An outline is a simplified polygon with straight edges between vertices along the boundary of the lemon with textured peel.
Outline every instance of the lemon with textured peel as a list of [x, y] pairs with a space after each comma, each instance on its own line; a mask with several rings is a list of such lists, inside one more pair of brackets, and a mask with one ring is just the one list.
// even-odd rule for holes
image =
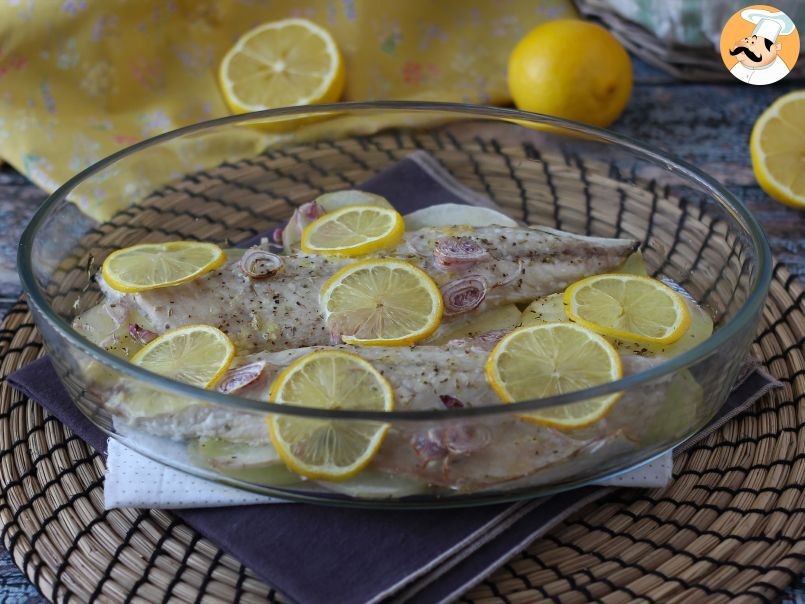
[[[388, 423], [348, 420], [333, 420], [273, 414], [267, 418], [272, 441], [281, 458], [291, 470], [312, 479], [345, 480], [355, 475], [372, 460], [388, 429]], [[356, 354], [333, 350], [321, 350], [302, 357], [289, 366], [276, 379], [270, 391], [270, 401], [277, 404], [330, 410], [391, 411], [394, 405], [393, 390], [387, 380], [368, 362]]]
[[391, 259], [371, 259], [354, 263], [338, 271], [323, 287], [320, 296], [320, 305], [329, 328], [347, 344], [385, 346], [397, 346], [410, 345], [431, 335], [439, 325], [443, 312], [443, 300], [438, 287], [427, 273], [407, 262]]
[[688, 329], [691, 319], [685, 300], [675, 291], [660, 281], [639, 275], [617, 274], [603, 274], [589, 277], [572, 284], [564, 293], [565, 312], [572, 321], [585, 326], [600, 334], [632, 342], [642, 342], [650, 344], [670, 344], [680, 339]]
[[[540, 24], [528, 33], [514, 48], [508, 61], [508, 87], [514, 103], [519, 109], [566, 118], [602, 127], [608, 126], [621, 114], [629, 99], [632, 88], [632, 67], [628, 53], [613, 35], [600, 25], [576, 19], [557, 19]], [[523, 125], [549, 130], [553, 128], [522, 121]], [[558, 130], [563, 135], [570, 131]]]
[[750, 139], [750, 149], [754, 173], [759, 184], [768, 195], [784, 203], [800, 209], [805, 208], [805, 122], [805, 90], [799, 90], [782, 96], [763, 112], [754, 125]]
[[351, 257], [369, 254], [381, 249], [396, 246], [402, 239], [405, 228], [404, 220], [396, 210], [372, 205], [347, 206], [345, 208], [326, 214], [308, 225], [302, 233], [301, 244], [302, 250], [309, 253], [347, 256]]
[[242, 35], [224, 57], [219, 70], [219, 80], [226, 103], [235, 114], [266, 109], [337, 101], [342, 94], [345, 82], [345, 72], [341, 55], [333, 38], [328, 31], [306, 19], [292, 18], [263, 24]]
[[196, 278], [218, 267], [227, 259], [222, 249], [215, 244], [191, 241], [175, 241], [173, 242], [140, 244], [115, 251], [106, 258], [102, 266], [102, 276], [108, 285], [118, 291], [130, 293], [177, 285]]
[[235, 346], [225, 333], [212, 326], [199, 324], [180, 327], [169, 331], [151, 341], [131, 358], [132, 363], [160, 375], [197, 387], [206, 388], [215, 383], [228, 368], [235, 354]]
[[[620, 379], [623, 375], [621, 360], [613, 346], [605, 339], [587, 328], [569, 323], [548, 323], [518, 328], [503, 338], [495, 347], [488, 358], [485, 369], [488, 382], [504, 403], [545, 398], [592, 387]], [[619, 397], [620, 392], [575, 403], [540, 410], [521, 415], [522, 419], [536, 423], [562, 428], [581, 428], [591, 424], [605, 416]]]

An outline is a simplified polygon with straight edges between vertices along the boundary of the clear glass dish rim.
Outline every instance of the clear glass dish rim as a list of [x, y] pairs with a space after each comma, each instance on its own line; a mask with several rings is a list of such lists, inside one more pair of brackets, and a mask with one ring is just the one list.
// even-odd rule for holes
[[[333, 420], [362, 420], [389, 423], [396, 421], [438, 421], [457, 418], [520, 413], [571, 403], [636, 387], [693, 365], [707, 357], [747, 326], [765, 301], [772, 275], [770, 247], [763, 231], [751, 212], [721, 184], [692, 165], [628, 137], [595, 127], [542, 114], [524, 112], [515, 109], [456, 103], [401, 101], [374, 101], [327, 104], [281, 108], [217, 118], [176, 129], [145, 140], [115, 152], [76, 174], [50, 195], [36, 212], [21, 236], [17, 261], [22, 286], [29, 302], [72, 346], [106, 366], [161, 390], [218, 406], [263, 414], [267, 413]], [[67, 195], [84, 181], [118, 161], [147, 148], [197, 132], [226, 125], [256, 121], [274, 117], [322, 113], [358, 113], [384, 110], [400, 112], [438, 112], [510, 122], [514, 120], [554, 126], [599, 139], [626, 149], [635, 155], [699, 185], [738, 222], [751, 239], [758, 255], [758, 269], [755, 284], [746, 301], [731, 320], [716, 331], [712, 337], [688, 351], [657, 366], [606, 384], [553, 397], [480, 407], [441, 410], [376, 412], [314, 409], [254, 400], [188, 385], [145, 370], [115, 356], [81, 336], [49, 306], [34, 277], [32, 252], [34, 240], [55, 206], [66, 199]]]

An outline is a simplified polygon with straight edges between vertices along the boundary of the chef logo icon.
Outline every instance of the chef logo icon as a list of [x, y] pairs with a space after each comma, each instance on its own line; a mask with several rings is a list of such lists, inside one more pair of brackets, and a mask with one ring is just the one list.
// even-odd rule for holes
[[753, 5], [735, 13], [728, 21], [722, 32], [720, 43], [722, 59], [732, 75], [743, 82], [754, 85], [767, 85], [778, 81], [785, 77], [793, 67], [799, 55], [800, 40], [795, 24], [785, 13], [773, 7], [764, 5]]

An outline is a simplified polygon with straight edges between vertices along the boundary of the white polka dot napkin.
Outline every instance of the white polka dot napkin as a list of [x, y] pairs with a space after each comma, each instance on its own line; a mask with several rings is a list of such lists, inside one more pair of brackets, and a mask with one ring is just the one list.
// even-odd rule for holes
[[[185, 473], [152, 460], [110, 438], [108, 442], [108, 451], [104, 495], [106, 509], [127, 507], [171, 509], [234, 506], [285, 502], [281, 500], [240, 490]], [[597, 483], [606, 486], [652, 488], [665, 486], [672, 478], [672, 455], [667, 454], [634, 470]]]

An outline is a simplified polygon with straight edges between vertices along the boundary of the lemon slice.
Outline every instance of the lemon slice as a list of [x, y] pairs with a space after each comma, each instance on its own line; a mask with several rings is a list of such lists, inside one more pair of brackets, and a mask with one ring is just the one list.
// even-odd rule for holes
[[771, 197], [797, 208], [805, 208], [805, 172], [803, 168], [803, 158], [805, 158], [805, 90], [799, 90], [782, 96], [763, 112], [754, 125], [750, 139], [750, 149], [754, 173], [760, 185]]
[[320, 296], [320, 304], [329, 328], [339, 335], [345, 343], [360, 345], [395, 346], [409, 345], [431, 335], [439, 325], [443, 311], [443, 301], [438, 287], [425, 272], [407, 262], [390, 259], [372, 259], [354, 263], [338, 271], [323, 287]]
[[130, 293], [163, 287], [173, 286], [196, 278], [218, 267], [226, 260], [226, 256], [219, 246], [209, 243], [186, 241], [140, 244], [115, 251], [106, 258], [102, 266], [102, 275], [108, 285], [118, 291]]
[[154, 339], [133, 356], [131, 362], [150, 371], [175, 380], [202, 388], [207, 388], [217, 381], [228, 368], [235, 353], [235, 347], [226, 334], [214, 327], [207, 325], [188, 325], [171, 330]]
[[670, 344], [680, 339], [685, 333], [690, 323], [690, 315], [683, 297], [666, 285], [652, 278], [637, 275], [615, 274], [604, 274], [586, 278], [571, 285], [564, 293], [565, 311], [571, 320], [587, 327], [598, 333], [629, 341], [653, 344]]
[[380, 249], [396, 246], [402, 239], [405, 228], [405, 224], [401, 215], [393, 209], [369, 205], [359, 205], [346, 207], [321, 217], [306, 227], [302, 234], [301, 245], [304, 252], [329, 255], [354, 256], [370, 254]]
[[[618, 350], [642, 354], [656, 354], [671, 357], [684, 353], [706, 340], [713, 334], [713, 320], [706, 310], [699, 306], [691, 299], [685, 298], [685, 303], [691, 318], [690, 324], [688, 328], [680, 339], [670, 344], [652, 344], [644, 342], [631, 342], [616, 338], [608, 337], [611, 342]], [[565, 310], [562, 292], [535, 300], [523, 312], [519, 322], [523, 325], [538, 324], [553, 322], [570, 322]]]
[[[613, 346], [599, 335], [581, 326], [568, 323], [549, 323], [518, 328], [503, 338], [492, 351], [486, 364], [487, 381], [505, 403], [550, 397], [599, 385], [620, 379], [623, 374], [621, 360]], [[521, 416], [526, 421], [561, 428], [579, 428], [589, 425], [605, 416], [619, 397], [620, 393], [528, 413]]]
[[[388, 429], [388, 424], [360, 421], [310, 419], [283, 415], [270, 415], [267, 420], [272, 441], [280, 456], [289, 468], [302, 475], [313, 479], [344, 480], [356, 474], [370, 462], [380, 445]], [[392, 411], [394, 403], [393, 389], [385, 378], [368, 362], [355, 354], [342, 351], [322, 350], [304, 356], [285, 369], [276, 379], [271, 389], [270, 400], [276, 404], [335, 410], [344, 409], [368, 411]]]
[[226, 54], [219, 68], [219, 80], [225, 100], [232, 112], [241, 113], [266, 109], [337, 101], [343, 91], [345, 79], [343, 62], [335, 42], [328, 31], [305, 19], [293, 18], [263, 24], [244, 34]]

